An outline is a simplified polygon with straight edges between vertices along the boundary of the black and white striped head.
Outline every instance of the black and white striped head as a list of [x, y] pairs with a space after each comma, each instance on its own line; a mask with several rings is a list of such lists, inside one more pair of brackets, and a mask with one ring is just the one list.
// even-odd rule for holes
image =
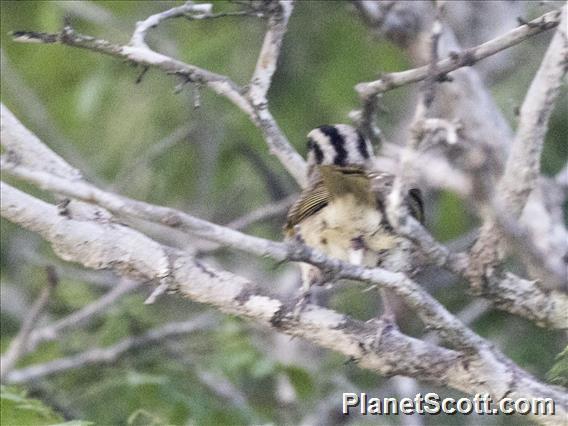
[[344, 124], [336, 124], [334, 125], [323, 125], [311, 131], [308, 135], [308, 153], [307, 158], [308, 166], [312, 169], [316, 166], [329, 165], [370, 167], [374, 155], [371, 144], [352, 126]]

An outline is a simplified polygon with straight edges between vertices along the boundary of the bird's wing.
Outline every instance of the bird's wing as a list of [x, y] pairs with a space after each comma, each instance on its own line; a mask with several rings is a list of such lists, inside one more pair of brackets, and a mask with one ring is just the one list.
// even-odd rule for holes
[[374, 197], [372, 192], [370, 176], [363, 168], [350, 166], [345, 167], [329, 166], [322, 166], [319, 168], [324, 184], [329, 192], [331, 197], [340, 197], [349, 194], [353, 195], [360, 204], [374, 205]]
[[311, 185], [302, 192], [298, 200], [295, 201], [291, 207], [287, 215], [287, 221], [284, 228], [287, 233], [291, 233], [294, 227], [306, 218], [316, 213], [320, 210], [328, 205], [330, 198], [330, 194], [324, 184], [323, 180], [320, 180]]
[[[298, 200], [293, 204], [288, 213], [286, 224], [284, 228], [285, 232], [289, 234], [293, 232], [294, 226], [300, 223], [306, 218], [311, 216], [327, 206], [332, 198], [352, 194], [360, 201], [362, 206], [366, 204], [370, 205], [379, 204], [379, 208], [384, 204], [383, 200], [391, 191], [394, 178], [392, 174], [382, 173], [368, 173], [360, 168], [354, 167], [320, 166], [321, 178], [312, 184], [302, 192]], [[411, 188], [406, 199], [411, 215], [422, 223], [424, 220], [423, 203], [420, 189]]]

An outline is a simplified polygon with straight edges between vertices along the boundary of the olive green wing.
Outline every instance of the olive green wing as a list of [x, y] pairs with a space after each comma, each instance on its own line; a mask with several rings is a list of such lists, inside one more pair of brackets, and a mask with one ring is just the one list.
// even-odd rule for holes
[[340, 197], [350, 194], [354, 195], [361, 203], [374, 204], [374, 197], [371, 190], [370, 179], [366, 172], [362, 169], [357, 167], [322, 166], [318, 168], [322, 177], [303, 191], [298, 200], [294, 203], [289, 211], [287, 218], [287, 222], [284, 229], [288, 234], [292, 231], [294, 227], [306, 218], [313, 215], [323, 208], [327, 206], [332, 198]]
[[[385, 173], [380, 175], [368, 174], [358, 168], [321, 166], [322, 178], [317, 181], [302, 192], [299, 198], [291, 207], [287, 215], [287, 219], [284, 230], [287, 234], [292, 234], [295, 226], [327, 206], [333, 197], [339, 197], [348, 193], [355, 195], [362, 203], [371, 203], [377, 201], [382, 197], [388, 194], [392, 188], [393, 176]], [[420, 190], [416, 188], [411, 188], [406, 199], [411, 215], [422, 223], [424, 222], [424, 215], [422, 195]]]
[[370, 176], [366, 171], [361, 168], [352, 166], [343, 167], [333, 166], [321, 166], [320, 170], [325, 187], [328, 189], [332, 197], [340, 197], [349, 194], [354, 196], [361, 204], [374, 205], [374, 197], [371, 186]]
[[323, 181], [321, 180], [306, 189], [301, 193], [300, 197], [291, 207], [287, 215], [287, 220], [284, 229], [286, 233], [292, 233], [294, 227], [306, 218], [312, 216], [320, 210], [328, 205], [331, 195], [325, 186]]

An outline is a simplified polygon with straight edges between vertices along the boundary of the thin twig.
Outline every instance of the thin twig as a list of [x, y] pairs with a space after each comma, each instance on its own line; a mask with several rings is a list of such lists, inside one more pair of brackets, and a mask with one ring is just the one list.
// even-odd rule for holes
[[11, 383], [24, 383], [41, 379], [59, 373], [92, 365], [111, 364], [128, 352], [159, 341], [200, 331], [212, 327], [215, 323], [211, 314], [207, 313], [187, 321], [170, 323], [154, 328], [140, 336], [129, 337], [112, 346], [105, 348], [94, 348], [73, 356], [58, 359], [38, 365], [34, 365], [17, 370], [13, 370], [6, 375], [6, 382]]
[[278, 201], [267, 205], [254, 210], [226, 224], [226, 227], [237, 230], [242, 230], [247, 228], [253, 224], [267, 220], [277, 216], [284, 215], [294, 201], [298, 198], [298, 194], [293, 194]]
[[211, 13], [212, 4], [203, 3], [201, 4], [196, 4], [191, 1], [188, 1], [182, 5], [151, 16], [142, 21], [138, 22], [130, 40], [130, 45], [140, 47], [147, 47], [145, 39], [149, 30], [156, 27], [165, 20], [186, 16], [191, 16], [192, 13], [198, 13], [198, 16], [205, 16]]
[[21, 357], [26, 351], [26, 347], [34, 326], [45, 308], [50, 299], [52, 293], [59, 281], [56, 271], [51, 265], [46, 268], [47, 279], [47, 283], [43, 288], [39, 296], [32, 306], [28, 314], [24, 320], [20, 329], [15, 338], [11, 341], [10, 345], [5, 353], [1, 358], [0, 363], [0, 379], [4, 380]]
[[167, 136], [152, 145], [145, 151], [140, 154], [123, 169], [119, 173], [115, 180], [117, 182], [114, 186], [116, 190], [123, 189], [130, 180], [136, 176], [136, 172], [147, 166], [155, 159], [171, 148], [187, 139], [194, 129], [194, 124], [186, 125], [188, 124], [180, 126], [174, 130]]
[[[475, 47], [467, 49], [460, 53], [455, 53], [446, 58], [439, 61], [436, 66], [439, 75], [444, 75], [462, 67], [471, 66], [477, 62], [499, 52], [515, 45], [533, 36], [558, 26], [560, 19], [560, 11], [556, 10], [547, 13], [501, 36]], [[387, 74], [378, 80], [372, 82], [360, 83], [355, 87], [360, 96], [364, 100], [383, 92], [405, 85], [423, 80], [429, 76], [430, 65], [426, 65], [421, 67], [405, 71]]]
[[100, 298], [54, 323], [35, 330], [30, 334], [26, 348], [26, 352], [31, 352], [41, 343], [54, 340], [66, 332], [74, 328], [83, 327], [110, 308], [115, 303], [119, 301], [124, 296], [140, 286], [140, 282], [124, 279], [118, 284]]
[[[262, 132], [272, 154], [276, 156], [302, 188], [306, 183], [306, 163], [289, 142], [271, 114], [266, 103], [252, 96], [245, 96], [245, 90], [228, 77], [183, 62], [157, 52], [149, 48], [145, 41], [148, 30], [166, 19], [183, 16], [183, 11], [190, 7], [201, 6], [188, 4], [152, 16], [143, 21], [139, 22], [129, 44], [125, 45], [114, 44], [105, 40], [77, 33], [73, 28], [67, 26], [59, 33], [46, 33], [31, 31], [16, 31], [12, 33], [13, 40], [18, 42], [51, 44], [57, 43], [88, 50], [124, 59], [143, 66], [156, 68], [164, 72], [182, 77], [185, 81], [205, 85], [219, 95], [225, 97], [246, 114], [249, 118]], [[267, 72], [261, 69], [256, 77], [260, 77], [261, 87], [260, 94], [268, 90], [273, 70], [270, 64], [276, 61], [280, 43], [286, 27], [278, 24], [279, 31], [275, 33], [269, 28], [269, 40], [280, 41], [273, 46], [269, 45], [265, 51], [269, 57]], [[291, 3], [284, 1], [282, 7], [286, 14], [291, 12]]]

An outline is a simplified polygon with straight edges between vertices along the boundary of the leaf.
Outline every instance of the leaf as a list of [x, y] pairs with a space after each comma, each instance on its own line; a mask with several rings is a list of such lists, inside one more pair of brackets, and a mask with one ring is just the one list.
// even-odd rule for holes
[[2, 420], [2, 425], [9, 426], [38, 426], [49, 425], [62, 422], [64, 419], [57, 414], [40, 400], [28, 398], [24, 392], [14, 387], [10, 387], [2, 386], [0, 392], [0, 416]]
[[565, 349], [560, 353], [556, 357], [556, 362], [547, 374], [547, 379], [552, 383], [560, 385], [568, 388], [568, 344]]
[[299, 396], [303, 399], [308, 397], [313, 394], [314, 390], [314, 383], [309, 373], [304, 369], [299, 367], [293, 366], [286, 366], [284, 370], [288, 376], [295, 390]]

